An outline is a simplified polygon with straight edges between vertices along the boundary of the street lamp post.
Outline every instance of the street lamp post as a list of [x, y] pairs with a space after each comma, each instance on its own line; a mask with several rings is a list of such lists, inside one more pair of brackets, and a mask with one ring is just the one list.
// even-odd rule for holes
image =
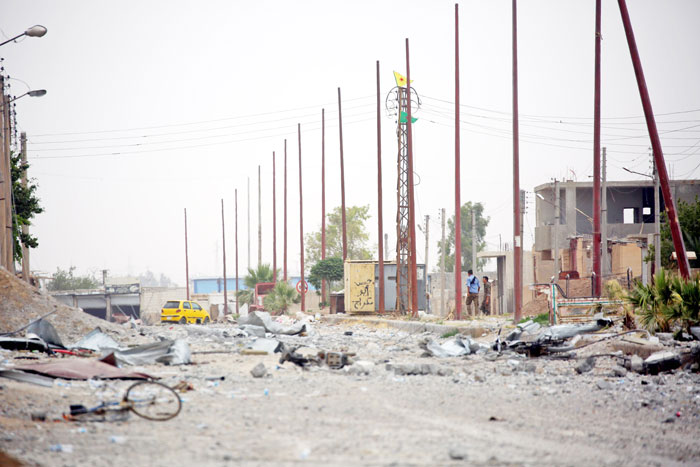
[[0, 43], [0, 46], [4, 45], [17, 39], [23, 36], [34, 37], [40, 37], [44, 36], [47, 32], [47, 28], [40, 25], [36, 25], [29, 28], [22, 33], [12, 38], [7, 40], [4, 42]]

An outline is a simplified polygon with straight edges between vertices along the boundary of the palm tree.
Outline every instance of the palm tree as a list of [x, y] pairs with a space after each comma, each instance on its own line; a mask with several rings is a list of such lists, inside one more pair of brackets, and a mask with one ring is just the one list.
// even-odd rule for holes
[[270, 310], [274, 312], [280, 312], [285, 313], [291, 305], [300, 301], [300, 297], [296, 290], [285, 282], [278, 282], [272, 290], [264, 297], [264, 306], [266, 310]]
[[246, 288], [238, 291], [237, 298], [241, 304], [253, 304], [254, 302], [255, 287], [257, 283], [273, 282], [274, 278], [273, 270], [269, 264], [259, 264], [256, 269], [248, 268], [248, 274], [244, 279], [244, 284]]

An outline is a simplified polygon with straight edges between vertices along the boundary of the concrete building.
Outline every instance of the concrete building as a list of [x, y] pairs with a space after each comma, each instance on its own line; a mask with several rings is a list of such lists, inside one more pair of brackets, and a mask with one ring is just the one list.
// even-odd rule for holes
[[[534, 253], [534, 272], [536, 281], [547, 283], [554, 274], [554, 255], [558, 253], [560, 260], [560, 271], [575, 271], [582, 277], [590, 277], [592, 262], [591, 248], [593, 229], [593, 182], [581, 182], [565, 181], [559, 183], [559, 226], [555, 229], [555, 201], [554, 182], [535, 187], [536, 201], [536, 219]], [[649, 236], [654, 234], [654, 226], [656, 211], [654, 204], [654, 184], [651, 179], [638, 181], [610, 181], [606, 183], [607, 213], [608, 265], [602, 265], [607, 277], [625, 276], [629, 271], [636, 277], [641, 276], [644, 271], [643, 263]], [[700, 180], [675, 180], [670, 182], [672, 195], [675, 200], [694, 202], [696, 196], [700, 196]], [[554, 230], [558, 230], [558, 252], [554, 251]], [[661, 213], [665, 209], [663, 196], [659, 194], [659, 208]]]

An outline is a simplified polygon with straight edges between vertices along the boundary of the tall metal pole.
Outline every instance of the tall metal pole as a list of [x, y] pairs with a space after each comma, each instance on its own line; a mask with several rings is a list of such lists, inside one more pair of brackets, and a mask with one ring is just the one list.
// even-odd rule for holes
[[472, 233], [471, 237], [472, 245], [472, 268], [475, 273], [478, 269], [477, 256], [477, 247], [476, 224], [476, 217], [474, 208], [472, 206], [471, 215], [471, 227]]
[[660, 212], [659, 177], [655, 161], [653, 165], [654, 185], [654, 202], [655, 210], [654, 217], [655, 215], [654, 226], [654, 266], [655, 274], [661, 270], [661, 256], [660, 233]]
[[283, 224], [284, 222], [283, 237], [283, 281], [286, 283], [288, 279], [287, 270], [287, 251], [288, 253], [287, 244], [287, 141], [285, 138], [284, 143], [284, 202], [283, 200], [284, 207]]
[[261, 220], [262, 216], [261, 205], [261, 167], [259, 164], [258, 169], [258, 260], [257, 264], [259, 268], [262, 263], [262, 231]]
[[[29, 248], [22, 242], [22, 277], [26, 282], [31, 283], [30, 278], [30, 265]], [[26, 167], [27, 162], [26, 133], [22, 131], [20, 135], [22, 165]], [[22, 170], [21, 181], [24, 188], [26, 191], [28, 184], [27, 170]], [[26, 236], [29, 234], [29, 229], [28, 225], [22, 225], [22, 234]]]
[[273, 178], [272, 188], [273, 194], [273, 233], [273, 249], [272, 247], [273, 255], [273, 282], [277, 282], [277, 266], [276, 243], [276, 173], [275, 154], [274, 150], [272, 154]]
[[605, 277], [611, 273], [610, 268], [610, 262], [608, 248], [607, 208], [607, 172], [606, 149], [604, 146], [602, 149], [602, 167], [601, 171], [602, 175], [601, 186], [601, 263], [602, 261], [601, 270], [602, 276]]
[[344, 262], [347, 258], [347, 242], [346, 219], [345, 193], [344, 174], [344, 161], [343, 144], [342, 121], [341, 94], [341, 89], [338, 87], [338, 101], [339, 123], [339, 133], [340, 155], [341, 188], [341, 200], [342, 222], [342, 236], [343, 258]]
[[654, 115], [634, 35], [625, 0], [618, 0], [623, 23], [632, 60], [649, 134], [651, 140], [654, 158], [659, 177], [673, 242], [677, 257], [680, 275], [685, 279], [690, 279], [690, 269], [674, 201], [670, 190], [669, 179], [662, 150]]
[[457, 320], [461, 320], [462, 298], [462, 281], [461, 274], [462, 268], [461, 235], [461, 192], [460, 185], [461, 179], [460, 156], [460, 81], [459, 58], [459, 27], [458, 4], [455, 4], [455, 216], [454, 220], [455, 236], [454, 281], [455, 279], [455, 315]]
[[[322, 184], [322, 193], [321, 197], [322, 211], [321, 234], [321, 259], [325, 261], [326, 253], [326, 218], [325, 195], [325, 109], [322, 109], [322, 172], [321, 176]], [[326, 280], [324, 279], [321, 284], [322, 292], [322, 297], [321, 302], [325, 304], [327, 296], [326, 285]]]
[[300, 260], [301, 304], [301, 312], [305, 311], [305, 297], [306, 293], [304, 267], [304, 244], [303, 221], [303, 201], [302, 178], [302, 162], [301, 139], [300, 124], [298, 124], [298, 142], [299, 164], [299, 193], [300, 213], [299, 217], [300, 223]]
[[226, 314], [228, 310], [228, 304], [227, 281], [226, 256], [225, 218], [224, 213], [224, 201], [222, 197], [221, 202], [222, 231], [223, 257], [223, 276], [224, 302], [224, 306], [223, 313]]
[[517, 0], [512, 0], [512, 87], [513, 109], [513, 188], [514, 260], [514, 322], [519, 322], [521, 318], [522, 300], [522, 248], [521, 225], [520, 190], [519, 175], [519, 142], [518, 87], [517, 46]]
[[250, 262], [251, 255], [250, 244], [250, 179], [251, 178], [247, 177], [247, 268], [250, 269], [251, 265], [251, 260]]
[[415, 194], [413, 153], [412, 142], [412, 110], [410, 69], [409, 50], [409, 41], [406, 37], [406, 47], [407, 113], [408, 171], [409, 205], [409, 219], [410, 271], [411, 314], [415, 318], [418, 314], [417, 266], [416, 243], [415, 210]]
[[381, 141], [381, 107], [380, 84], [380, 65], [378, 59], [376, 62], [376, 79], [377, 101], [377, 174], [378, 200], [378, 266], [379, 288], [379, 305], [378, 309], [379, 313], [385, 313], [385, 292], [384, 269], [384, 260], [383, 256], [384, 252], [383, 227], [383, 207], [382, 184]]
[[4, 76], [0, 76], [0, 103], [2, 106], [2, 125], [0, 128], [0, 134], [2, 138], [2, 143], [0, 146], [0, 264], [8, 270], [12, 267], [11, 260], [11, 254], [8, 250], [8, 240], [13, 236], [9, 235], [13, 226], [7, 222], [6, 207], [11, 203], [10, 193], [9, 189], [12, 185], [9, 160], [10, 158], [9, 132], [10, 124], [10, 106], [8, 97], [5, 93], [4, 80]]
[[190, 298], [189, 275], [188, 249], [188, 243], [187, 220], [187, 215], [186, 208], [184, 208], [184, 215], [185, 237], [185, 249], [186, 271], [186, 293], [187, 299], [189, 302]]
[[594, 126], [593, 149], [593, 258], [594, 287], [593, 294], [596, 297], [600, 296], [602, 287], [601, 254], [601, 212], [600, 199], [601, 195], [600, 174], [600, 140], [601, 118], [601, 0], [596, 0], [595, 27], [595, 66], [594, 89]]
[[239, 302], [238, 298], [239, 290], [239, 282], [238, 259], [238, 206], [237, 189], [234, 190], [235, 196], [235, 252], [235, 275], [236, 297], [236, 314], [239, 314]]
[[425, 214], [425, 253], [424, 260], [425, 264], [424, 285], [424, 292], [426, 299], [426, 311], [427, 313], [429, 308], [428, 305], [428, 285], [429, 251], [429, 222], [430, 216]]
[[552, 253], [554, 262], [553, 266], [555, 282], [558, 282], [560, 269], [559, 254], [559, 236], [560, 214], [560, 192], [559, 181], [555, 179], [554, 182], [554, 216], [553, 239], [553, 244]]
[[445, 218], [446, 212], [444, 208], [441, 211], [441, 227], [442, 231], [441, 250], [441, 261], [440, 265], [441, 275], [441, 291], [440, 312], [441, 316], [446, 316], [445, 301], [446, 286], [445, 275], [445, 258], [446, 254], [445, 250], [446, 246], [445, 237]]

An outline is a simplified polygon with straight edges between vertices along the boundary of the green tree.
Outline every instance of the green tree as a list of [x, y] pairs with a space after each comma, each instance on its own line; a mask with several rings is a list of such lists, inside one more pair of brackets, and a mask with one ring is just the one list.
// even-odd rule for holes
[[255, 287], [257, 283], [273, 282], [274, 278], [274, 274], [270, 264], [260, 264], [256, 269], [248, 268], [248, 274], [244, 279], [244, 284], [247, 288], [238, 291], [237, 298], [241, 304], [253, 304], [254, 302]]
[[36, 194], [37, 186], [32, 180], [28, 180], [26, 188], [22, 183], [22, 177], [26, 172], [29, 167], [29, 163], [23, 163], [21, 159], [21, 155], [12, 153], [11, 156], [11, 175], [12, 183], [14, 212], [12, 228], [14, 243], [14, 257], [15, 261], [21, 261], [22, 257], [22, 244], [28, 248], [34, 248], [38, 247], [38, 240], [34, 235], [22, 233], [22, 226], [31, 226], [31, 220], [38, 214], [44, 211], [40, 205], [40, 201]]
[[[317, 262], [311, 269], [308, 281], [320, 292], [322, 284], [322, 281], [328, 281], [331, 287], [333, 282], [342, 280], [344, 276], [344, 265], [342, 259], [338, 257], [332, 257]], [[321, 300], [323, 304], [327, 303], [326, 298], [328, 298], [323, 296]]]
[[272, 290], [264, 298], [264, 306], [265, 310], [270, 310], [279, 313], [279, 312], [286, 313], [291, 305], [300, 301], [300, 297], [295, 288], [289, 285], [285, 282], [277, 282]]
[[[372, 253], [367, 244], [369, 236], [364, 223], [369, 219], [369, 205], [365, 206], [352, 206], [346, 208], [347, 253], [348, 259], [359, 260], [365, 260], [372, 258]], [[327, 214], [326, 235], [326, 258], [334, 257], [343, 258], [342, 241], [342, 212], [340, 207], [335, 207], [331, 213]], [[307, 234], [305, 238], [306, 250], [305, 254], [309, 265], [313, 265], [321, 260], [321, 230]]]
[[[700, 256], [700, 199], [696, 195], [694, 203], [688, 203], [682, 200], [678, 200], [676, 208], [681, 229], [687, 251], [694, 251]], [[675, 262], [671, 260], [671, 255], [675, 250], [673, 245], [667, 213], [664, 211], [662, 215], [663, 222], [661, 224], [661, 258], [662, 266], [666, 268], [670, 268], [675, 266]], [[699, 267], [700, 261], [695, 260], [690, 262], [691, 267]]]
[[[477, 203], [467, 202], [461, 206], [461, 237], [462, 271], [466, 271], [470, 269], [477, 270], [485, 264], [486, 260], [478, 260], [478, 267], [472, 266], [472, 228], [471, 213], [474, 212], [476, 217], [476, 240], [477, 251], [483, 251], [486, 245], [484, 239], [486, 231], [490, 218], [484, 216], [484, 209], [482, 203]], [[453, 215], [448, 221], [448, 233], [445, 243], [445, 267], [447, 272], [454, 272], [455, 258], [454, 259], [455, 229], [455, 220]], [[442, 252], [442, 245], [441, 239], [438, 243], [438, 268]]]
[[98, 287], [98, 282], [92, 275], [82, 276], [77, 276], [74, 274], [75, 266], [71, 266], [67, 271], [60, 268], [52, 275], [52, 279], [48, 284], [48, 290], [53, 291], [69, 290], [88, 289], [93, 289]]

